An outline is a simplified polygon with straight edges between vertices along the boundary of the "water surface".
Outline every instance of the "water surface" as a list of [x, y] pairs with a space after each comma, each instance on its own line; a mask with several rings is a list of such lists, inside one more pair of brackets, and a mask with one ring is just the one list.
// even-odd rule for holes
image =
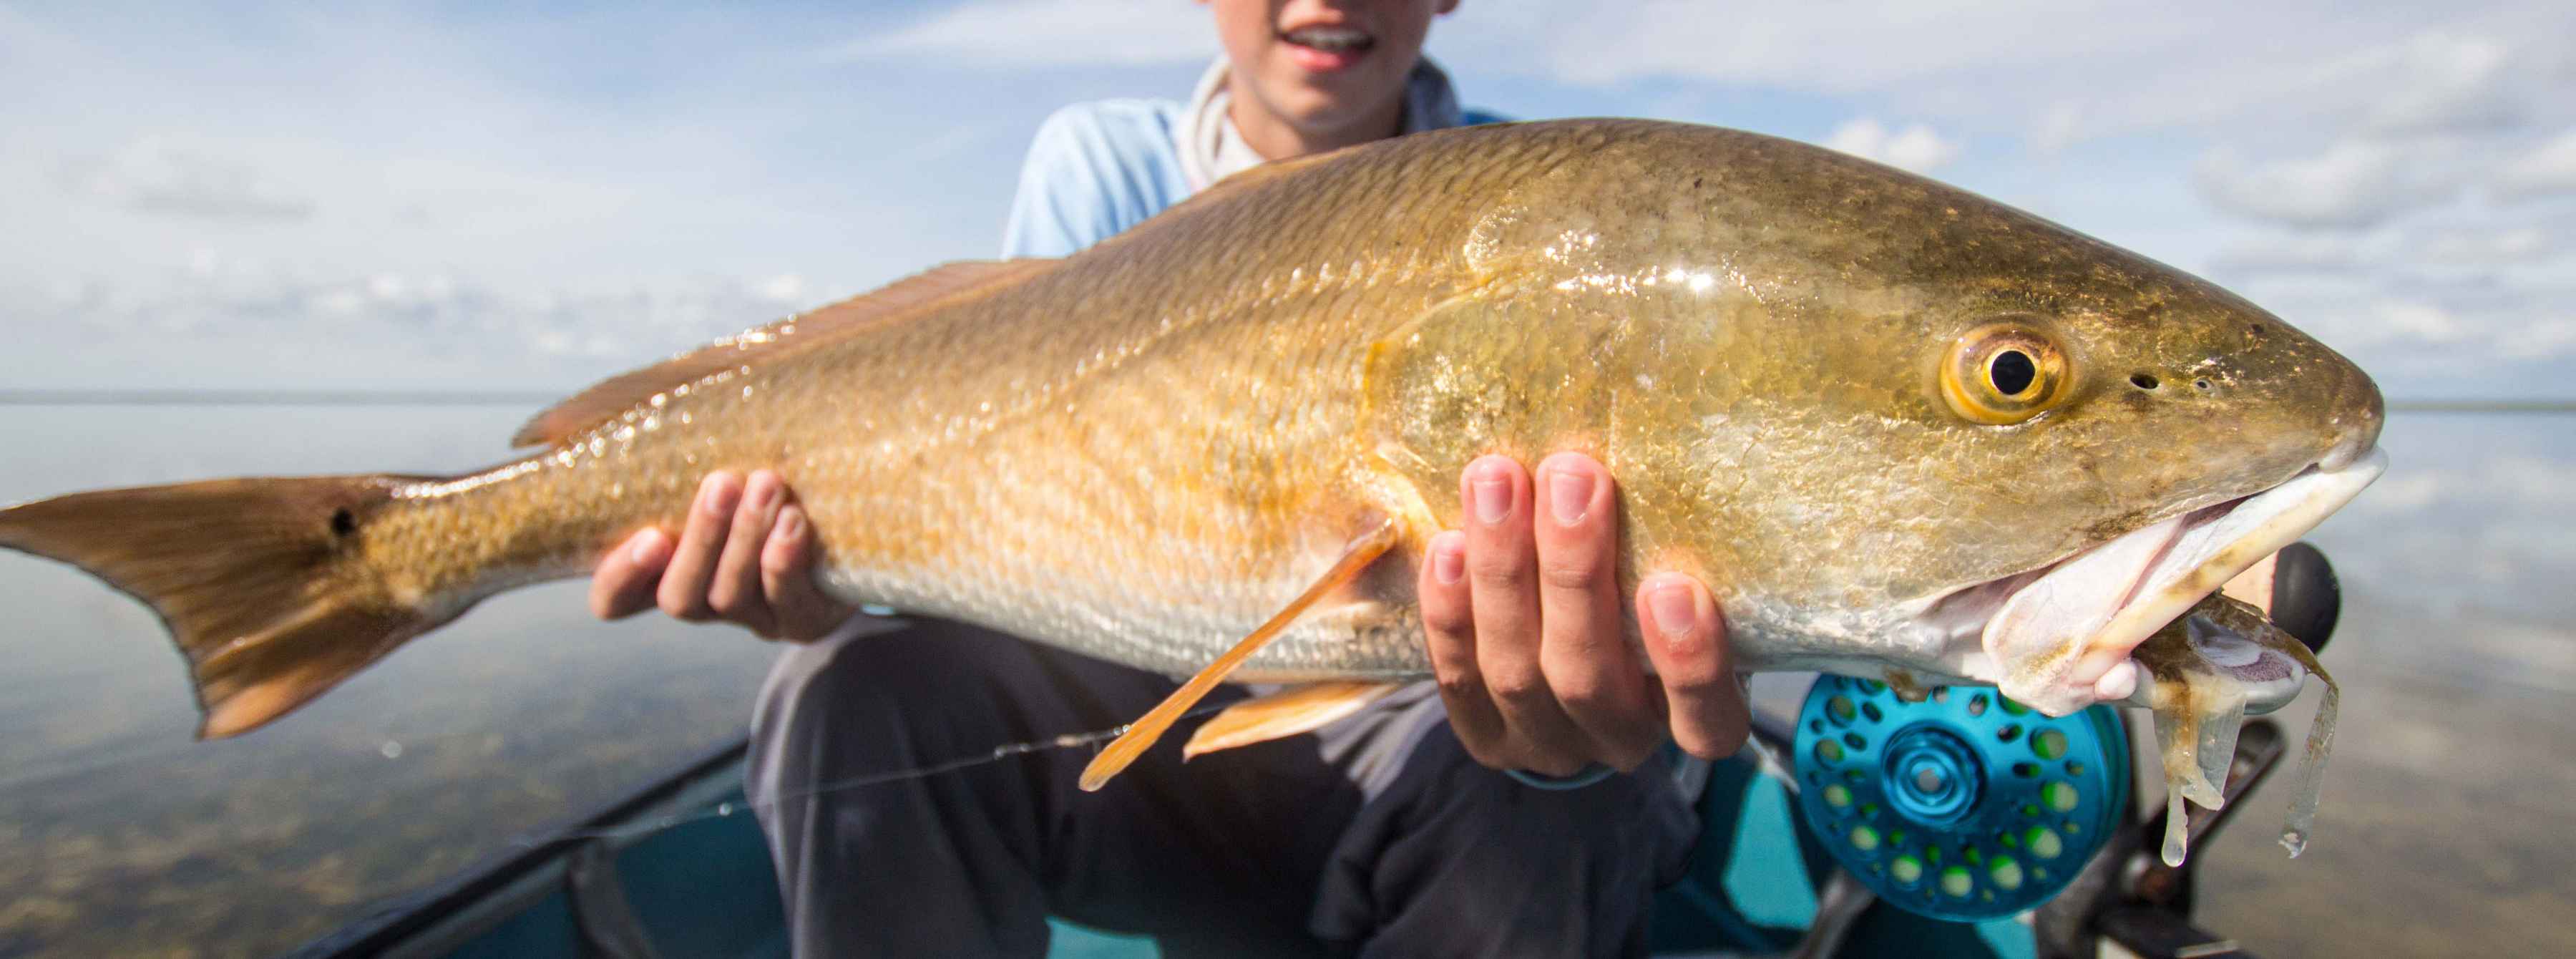
[[[0, 880], [0, 955], [268, 955], [353, 919], [371, 902], [428, 884], [494, 852], [515, 836], [583, 811], [740, 732], [770, 648], [740, 632], [650, 619], [610, 626], [589, 620], [578, 585], [556, 585], [500, 596], [278, 723], [230, 741], [192, 743], [196, 714], [182, 661], [145, 608], [67, 568], [0, 551], [0, 663]], [[441, 473], [500, 460], [525, 407], [17, 406], [0, 427], [0, 503], [79, 489], [232, 475], [387, 471]]]

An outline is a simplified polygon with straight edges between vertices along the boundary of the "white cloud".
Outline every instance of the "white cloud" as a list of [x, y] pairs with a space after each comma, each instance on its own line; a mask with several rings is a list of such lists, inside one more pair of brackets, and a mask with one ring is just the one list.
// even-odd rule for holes
[[2268, 235], [2237, 241], [2221, 249], [2211, 262], [2213, 273], [2232, 276], [2313, 272], [2340, 272], [2358, 266], [2363, 260], [2362, 242], [2355, 237], [2339, 234], [2296, 233]]
[[1434, 30], [1435, 40], [1453, 32], [1481, 69], [1537, 73], [1573, 83], [1608, 86], [1651, 77], [1676, 77], [1839, 93], [1879, 90], [1976, 71], [2010, 72], [2047, 69], [2140, 48], [2155, 49], [2193, 32], [2181, 19], [2125, 18], [2098, 8], [2044, 3], [1880, 0], [1859, 3], [1782, 5], [1748, 16], [1743, 10], [1684, 0], [1616, 0], [1588, 5], [1580, 17], [1545, 4], [1478, 7], [1472, 3]]
[[1944, 139], [1928, 126], [1919, 122], [1898, 131], [1891, 131], [1874, 118], [1862, 117], [1847, 122], [1836, 128], [1822, 144], [1829, 148], [1918, 173], [1927, 173], [1947, 164], [1960, 154], [1960, 146], [1956, 141]]
[[2552, 360], [2576, 352], [2576, 314], [2553, 317], [2539, 317], [2513, 326], [2498, 339], [2499, 351], [2509, 359], [2524, 361]]
[[2082, 109], [2074, 103], [2060, 102], [2047, 107], [2029, 137], [2032, 149], [2043, 155], [2053, 154], [2076, 142], [2084, 129]]
[[2195, 183], [2204, 198], [2223, 211], [2243, 217], [2295, 227], [2355, 228], [2373, 225], [2393, 215], [2444, 199], [2453, 188], [2447, 169], [2424, 151], [2373, 140], [2345, 139], [2310, 157], [2253, 162], [2224, 146], [2210, 151], [2195, 166]]
[[2251, 119], [2271, 124], [2342, 117], [2387, 130], [2444, 130], [2509, 123], [2560, 88], [2546, 74], [2576, 33], [2576, 7], [2529, 0], [2475, 0], [2443, 6], [2298, 0], [2257, 5], [2129, 0], [2060, 4], [1999, 0], [1891, 0], [1774, 6], [1753, 17], [1738, 9], [1688, 0], [1601, 0], [1574, 17], [1551, 5], [1468, 5], [1433, 30], [1433, 45], [1470, 75], [1513, 74], [1611, 90], [1661, 78], [1885, 101], [1893, 113], [2042, 132], [2041, 148], [2102, 136]]
[[2404, 79], [2369, 106], [2368, 125], [2387, 132], [2453, 131], [2508, 126], [2520, 117], [2523, 109], [2509, 71], [2512, 47], [2492, 38], [2428, 34], [2414, 37], [2393, 48], [2372, 52], [2353, 65], [2357, 81], [2393, 75]]
[[259, 173], [251, 163], [150, 137], [134, 141], [109, 156], [73, 162], [63, 174], [75, 191], [140, 212], [217, 221], [251, 222], [303, 220], [315, 213], [314, 201]]
[[1150, 0], [1001, 0], [963, 3], [888, 34], [847, 44], [836, 52], [839, 58], [855, 60], [894, 56], [930, 58], [955, 63], [1016, 68], [1069, 66], [1134, 66], [1206, 62], [1218, 52], [1208, 13], [1190, 4]]
[[790, 273], [776, 275], [757, 284], [755, 288], [761, 298], [784, 304], [798, 303], [806, 294], [806, 284], [802, 277]]
[[2509, 198], [2525, 198], [2576, 191], [2576, 129], [2571, 129], [2507, 163], [2498, 173], [2495, 183], [2498, 194]]
[[[1, 5], [0, 201], [20, 230], [0, 231], [0, 329], [29, 344], [0, 359], [0, 382], [204, 381], [278, 375], [273, 344], [305, 336], [347, 352], [380, 348], [392, 372], [414, 357], [478, 356], [451, 366], [487, 376], [586, 377], [952, 257], [988, 255], [1028, 130], [1057, 104], [1106, 96], [1185, 96], [1190, 70], [1217, 50], [1204, 8], [1179, 0], [970, 0], [927, 7], [642, 10], [568, 29], [558, 14], [248, 4], [138, 18], [78, 5]], [[2214, 0], [1867, 0], [1743, 11], [1699, 2], [1617, 0], [1567, 7], [1472, 1], [1433, 28], [1432, 46], [1474, 102], [1524, 116], [1660, 113], [1817, 139], [1952, 180], [2163, 260], [2200, 266], [2365, 363], [2395, 395], [2563, 394], [2576, 257], [2576, 5], [2535, 0], [2218, 3]], [[117, 368], [117, 351], [171, 354], [159, 367]]]
[[[535, 286], [467, 281], [444, 275], [384, 271], [316, 276], [268, 266], [220, 263], [205, 272], [183, 268], [151, 280], [59, 285], [47, 290], [0, 288], [0, 311], [21, 325], [18, 347], [0, 357], [0, 383], [79, 385], [103, 368], [124, 370], [127, 382], [239, 385], [417, 386], [529, 386], [590, 378], [792, 313], [821, 299], [794, 273], [762, 278], [696, 277], [635, 284], [566, 282]], [[314, 359], [355, 356], [410, 357], [391, 366], [354, 367]]]
[[2450, 343], [2462, 338], [2467, 334], [2464, 325], [2448, 311], [2434, 304], [2392, 299], [2378, 304], [2377, 317], [2383, 327], [2393, 338], [2432, 343]]
[[2548, 235], [2539, 227], [2526, 225], [2492, 230], [2450, 230], [2431, 235], [2423, 244], [2422, 255], [2426, 260], [2438, 263], [2484, 266], [2502, 263], [2534, 261], [2552, 255], [2553, 251]]

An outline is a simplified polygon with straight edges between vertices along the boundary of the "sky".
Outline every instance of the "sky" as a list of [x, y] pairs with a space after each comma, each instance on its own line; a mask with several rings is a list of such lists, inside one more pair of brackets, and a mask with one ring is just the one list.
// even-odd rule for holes
[[[1049, 111], [1080, 99], [1183, 96], [1215, 50], [1206, 10], [1183, 0], [1048, 0], [711, 6], [580, 4], [22, 4], [0, 4], [0, 276], [0, 389], [561, 390], [953, 258], [992, 257], [1028, 135]], [[1732, 126], [1825, 144], [1926, 173], [2206, 276], [2254, 300], [2358, 360], [2393, 398], [2576, 398], [2565, 373], [2576, 358], [2576, 5], [2557, 0], [2458, 3], [1923, 0], [1781, 4], [1599, 0], [1580, 4], [1470, 0], [1434, 26], [1429, 48], [1473, 104], [1525, 119], [1624, 114]]]

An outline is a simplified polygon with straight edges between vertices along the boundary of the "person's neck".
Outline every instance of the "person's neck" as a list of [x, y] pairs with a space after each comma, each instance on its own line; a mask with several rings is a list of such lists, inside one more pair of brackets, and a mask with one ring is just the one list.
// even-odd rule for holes
[[1406, 99], [1401, 95], [1390, 98], [1384, 106], [1353, 122], [1327, 128], [1303, 128], [1267, 111], [1248, 96], [1236, 95], [1231, 100], [1227, 116], [1246, 144], [1265, 159], [1272, 161], [1323, 152], [1400, 135]]

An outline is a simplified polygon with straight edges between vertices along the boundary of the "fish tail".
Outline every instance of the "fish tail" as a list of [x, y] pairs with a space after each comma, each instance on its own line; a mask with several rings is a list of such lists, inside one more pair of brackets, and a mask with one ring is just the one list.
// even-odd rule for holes
[[454, 617], [469, 601], [427, 611], [414, 590], [400, 589], [370, 558], [369, 541], [396, 488], [417, 478], [364, 474], [352, 476], [223, 480], [72, 494], [0, 509], [0, 545], [78, 566], [148, 605], [159, 615], [191, 670], [202, 718], [198, 738], [223, 738], [253, 729], [319, 695], [404, 642]]

